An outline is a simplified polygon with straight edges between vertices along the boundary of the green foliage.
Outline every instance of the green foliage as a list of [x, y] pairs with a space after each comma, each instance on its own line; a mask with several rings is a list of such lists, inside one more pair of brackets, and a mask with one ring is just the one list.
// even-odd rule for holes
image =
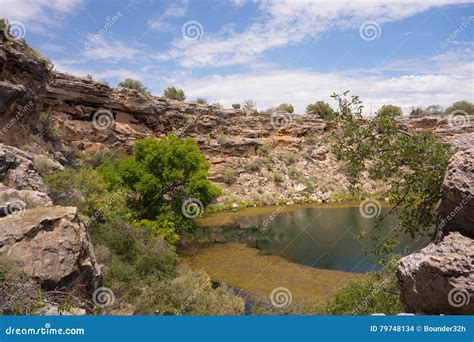
[[180, 101], [184, 101], [186, 97], [183, 90], [182, 89], [178, 89], [174, 87], [170, 87], [166, 89], [165, 89], [162, 96], [168, 99]]
[[246, 166], [246, 171], [249, 173], [255, 173], [261, 170], [261, 169], [264, 165], [264, 163], [262, 159], [257, 159], [255, 160], [251, 160]]
[[150, 93], [147, 89], [140, 81], [129, 78], [126, 79], [118, 84], [119, 87], [125, 87], [123, 88], [133, 89], [144, 95], [150, 95]]
[[283, 103], [278, 106], [278, 110], [284, 112], [288, 113], [292, 113], [294, 112], [294, 108], [291, 104]]
[[224, 134], [222, 133], [220, 133], [217, 138], [218, 145], [219, 144], [221, 145], [224, 144], [228, 141], [228, 137]]
[[50, 115], [46, 112], [41, 112], [36, 123], [36, 127], [37, 129], [40, 133], [45, 141], [57, 141], [59, 137], [59, 135], [57, 131], [53, 126]]
[[[397, 113], [392, 111], [379, 111], [373, 119], [367, 120], [362, 117], [362, 103], [356, 95], [347, 100], [347, 92], [342, 95], [332, 95], [339, 102], [339, 111], [335, 117], [336, 129], [333, 138], [333, 151], [337, 159], [344, 162], [351, 177], [352, 191], [359, 192], [362, 173], [367, 170], [372, 179], [384, 181], [390, 187], [387, 195], [394, 204], [392, 211], [400, 211], [400, 229], [395, 231], [394, 240], [400, 232], [405, 232], [415, 237], [419, 234], [427, 233], [433, 228], [436, 217], [433, 209], [440, 199], [440, 190], [449, 159], [452, 153], [437, 136], [430, 132], [410, 133], [399, 129], [395, 120]], [[387, 252], [387, 246], [392, 244], [393, 240], [387, 240], [386, 244], [381, 247], [380, 252]], [[378, 234], [378, 229], [374, 229], [374, 237]], [[380, 221], [383, 217], [378, 217], [376, 223]]]
[[316, 103], [310, 104], [306, 107], [306, 112], [307, 114], [318, 115], [322, 118], [325, 119], [330, 119], [334, 116], [334, 111], [329, 104], [323, 101], [317, 101]]
[[206, 99], [201, 97], [197, 97], [199, 98], [196, 98], [195, 102], [201, 104], [206, 104], [208, 103]]
[[159, 215], [174, 212], [175, 220], [179, 220], [180, 228], [190, 228], [194, 225], [184, 216], [181, 209], [183, 201], [189, 198], [198, 199], [205, 207], [220, 194], [219, 189], [208, 180], [208, 172], [210, 165], [205, 159], [195, 141], [191, 138], [180, 139], [173, 135], [168, 135], [162, 139], [146, 138], [136, 142], [133, 148], [133, 154], [116, 162], [106, 162], [99, 169], [107, 183], [110, 190], [119, 184], [127, 188], [131, 193], [129, 204], [138, 217], [145, 219], [155, 220]]
[[430, 115], [438, 115], [443, 114], [444, 110], [443, 109], [440, 105], [430, 105], [425, 108], [425, 112], [429, 113], [427, 114]]
[[278, 184], [282, 183], [284, 179], [284, 176], [282, 172], [277, 170], [274, 170], [270, 175], [271, 180], [275, 183]]
[[333, 315], [369, 315], [378, 313], [382, 313], [388, 315], [394, 315], [404, 311], [398, 296], [395, 273], [396, 265], [396, 259], [392, 259], [389, 263], [388, 268], [383, 271], [369, 273], [367, 280], [355, 280], [338, 290], [333, 299], [326, 305], [326, 314]]
[[227, 185], [231, 185], [232, 184], [236, 181], [237, 175], [235, 169], [231, 167], [226, 167], [222, 169], [222, 174], [224, 181]]
[[467, 113], [469, 115], [474, 115], [474, 103], [464, 100], [462, 100], [454, 103], [445, 110], [445, 114], [449, 114], [457, 110], [463, 111]]
[[297, 156], [294, 152], [290, 151], [289, 151], [282, 155], [282, 159], [285, 164], [286, 165], [288, 166], [294, 164], [297, 160]]
[[381, 107], [376, 114], [377, 115], [389, 117], [393, 117], [402, 116], [403, 114], [402, 110], [400, 107], [392, 105], [385, 105]]
[[232, 103], [232, 108], [235, 109], [240, 109], [241, 107], [242, 106], [238, 103], [234, 103], [233, 105]]
[[256, 152], [258, 156], [264, 157], [268, 157], [270, 155], [271, 151], [271, 147], [267, 144], [264, 144], [257, 148]]

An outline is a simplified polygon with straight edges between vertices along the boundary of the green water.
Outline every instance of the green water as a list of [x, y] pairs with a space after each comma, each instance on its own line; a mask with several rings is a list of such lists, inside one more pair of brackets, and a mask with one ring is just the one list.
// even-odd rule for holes
[[[246, 243], [260, 250], [262, 254], [282, 256], [291, 261], [311, 267], [363, 273], [377, 269], [373, 257], [367, 255], [365, 251], [372, 249], [377, 242], [367, 239], [357, 239], [358, 235], [373, 229], [373, 219], [362, 217], [358, 206], [333, 208], [319, 207], [298, 208], [292, 211], [284, 211], [277, 208], [272, 212], [242, 217], [242, 213], [228, 213], [235, 216], [234, 221], [240, 222], [245, 228], [228, 227], [211, 229], [207, 228], [206, 232], [213, 235], [213, 241], [222, 242], [237, 242]], [[407, 236], [403, 236], [400, 244], [395, 251], [404, 256], [426, 245], [429, 240], [428, 236], [414, 240]], [[397, 222], [397, 215], [390, 215], [381, 224], [379, 232], [380, 236], [384, 238], [392, 236]], [[383, 208], [381, 213], [386, 213], [389, 209]], [[205, 241], [201, 231], [201, 242]]]

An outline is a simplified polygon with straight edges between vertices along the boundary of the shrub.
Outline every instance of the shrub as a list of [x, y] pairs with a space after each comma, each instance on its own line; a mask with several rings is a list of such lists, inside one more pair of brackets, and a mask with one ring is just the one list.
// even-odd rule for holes
[[438, 115], [443, 114], [444, 110], [443, 109], [440, 105], [430, 105], [425, 108], [425, 112], [429, 113], [427, 114], [430, 115]]
[[331, 106], [327, 103], [323, 101], [318, 101], [315, 103], [311, 104], [307, 106], [306, 110], [307, 114], [318, 115], [322, 118], [325, 119], [330, 119], [334, 116], [334, 111]]
[[245, 100], [243, 103], [242, 108], [247, 111], [253, 111], [256, 107], [256, 102], [252, 100]]
[[147, 89], [140, 81], [129, 78], [126, 78], [126, 79], [118, 84], [119, 87], [127, 88], [129, 89], [133, 89], [140, 93], [144, 95], [150, 95], [150, 93]]
[[225, 167], [222, 171], [223, 178], [225, 183], [228, 185], [230, 185], [234, 183], [236, 179], [236, 172], [234, 168], [230, 167]]
[[454, 103], [445, 110], [445, 114], [449, 114], [453, 112], [454, 111], [459, 110], [464, 111], [470, 115], [474, 115], [474, 103], [464, 100], [462, 100]]
[[270, 147], [268, 144], [264, 144], [257, 148], [256, 152], [258, 156], [267, 157], [269, 156], [271, 152], [271, 148]]
[[283, 162], [288, 166], [294, 164], [297, 160], [297, 155], [294, 153], [290, 151], [287, 151], [282, 157]]
[[301, 177], [301, 172], [298, 168], [294, 167], [290, 167], [289, 170], [289, 174], [292, 179], [297, 179], [300, 175]]
[[219, 144], [221, 145], [224, 144], [228, 141], [228, 137], [224, 134], [222, 133], [220, 133], [217, 138], [218, 145]]
[[238, 103], [234, 103], [236, 104], [232, 104], [232, 108], [235, 109], [240, 109], [241, 107], [242, 106]]
[[195, 102], [201, 104], [206, 104], [208, 103], [206, 99], [201, 97], [197, 97], [199, 98], [196, 98]]
[[246, 166], [246, 171], [249, 173], [254, 173], [260, 171], [262, 166], [263, 166], [262, 159], [259, 159], [255, 160], [251, 160]]
[[41, 112], [39, 115], [38, 120], [36, 123], [36, 127], [39, 131], [45, 141], [57, 141], [59, 137], [59, 135], [57, 131], [53, 126], [51, 119], [51, 116], [46, 112]]
[[165, 89], [162, 96], [168, 99], [180, 101], [184, 101], [186, 97], [183, 90], [175, 88], [176, 87], [170, 87], [166, 89]]
[[377, 112], [377, 114], [384, 115], [388, 115], [392, 117], [402, 116], [403, 114], [402, 110], [400, 107], [391, 105], [383, 105]]
[[278, 184], [283, 182], [284, 178], [283, 172], [276, 170], [271, 173], [270, 177], [273, 182]]
[[284, 112], [289, 113], [293, 113], [294, 111], [294, 107], [290, 104], [284, 103], [278, 106], [278, 110]]

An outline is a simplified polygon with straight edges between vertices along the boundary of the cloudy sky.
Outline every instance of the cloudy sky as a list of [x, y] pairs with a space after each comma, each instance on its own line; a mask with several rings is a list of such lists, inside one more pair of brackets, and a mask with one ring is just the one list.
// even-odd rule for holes
[[140, 80], [158, 96], [168, 85], [183, 88], [189, 100], [199, 97], [228, 106], [233, 103], [254, 98], [260, 110], [286, 102], [294, 104], [296, 112], [303, 112], [308, 103], [323, 99], [333, 105], [331, 93], [349, 90], [363, 99], [368, 113], [385, 104], [398, 104], [407, 112], [412, 106], [447, 105], [461, 99], [474, 100], [474, 2], [461, 0], [415, 1], [289, 1], [211, 0], [192, 1], [110, 0], [1, 0], [0, 17], [6, 17], [28, 43], [50, 59], [57, 70], [79, 75], [89, 74], [114, 86], [128, 76]]

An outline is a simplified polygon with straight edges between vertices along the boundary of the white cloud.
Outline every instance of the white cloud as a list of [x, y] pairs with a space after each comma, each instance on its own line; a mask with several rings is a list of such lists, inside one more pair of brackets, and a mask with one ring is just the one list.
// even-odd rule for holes
[[332, 28], [341, 30], [357, 28], [364, 22], [368, 20], [376, 21], [380, 25], [387, 22], [400, 20], [435, 7], [458, 3], [466, 3], [470, 0], [407, 1], [366, 1], [287, 1], [264, 1], [259, 4], [259, 9], [262, 13], [258, 20], [241, 32], [237, 32], [227, 27], [218, 32], [213, 34], [205, 32], [202, 39], [195, 41], [180, 39], [175, 40], [169, 50], [158, 53], [155, 57], [160, 60], [175, 60], [182, 66], [190, 68], [210, 65], [215, 66], [222, 66], [246, 63], [255, 59], [266, 51], [278, 47], [299, 43], [308, 37], [315, 38]]
[[[474, 71], [472, 60], [464, 60], [453, 55], [445, 54], [432, 59], [431, 71], [424, 74], [416, 74], [408, 73], [395, 77], [377, 75], [377, 70], [369, 70], [368, 74], [361, 74], [357, 72], [332, 72], [324, 73], [301, 69], [295, 70], [283, 70], [279, 69], [254, 71], [248, 73], [223, 76], [219, 75], [214, 75], [202, 78], [184, 78], [176, 82], [178, 86], [183, 88], [189, 97], [205, 97], [214, 102], [219, 102], [228, 107], [233, 103], [242, 101], [246, 99], [255, 99], [260, 110], [285, 102], [292, 103], [297, 113], [303, 113], [309, 103], [319, 100], [323, 100], [335, 105], [330, 96], [333, 92], [340, 93], [350, 89], [353, 94], [359, 95], [365, 103], [365, 113], [375, 112], [381, 105], [392, 104], [401, 106], [407, 114], [412, 106], [426, 106], [432, 104], [447, 106], [460, 99], [472, 99], [472, 95]], [[412, 64], [421, 64], [422, 61], [412, 61]], [[398, 61], [399, 65], [403, 65], [403, 61]], [[407, 63], [407, 70], [412, 67]], [[388, 65], [394, 65], [391, 61]]]
[[157, 19], [153, 20], [149, 20], [147, 24], [151, 28], [156, 29], [162, 31], [169, 31], [174, 27], [170, 23], [166, 22], [167, 18], [179, 18], [185, 16], [188, 10], [189, 0], [183, 0], [172, 4], [168, 7], [166, 9], [161, 16]]
[[93, 60], [107, 60], [115, 62], [121, 60], [131, 60], [136, 58], [140, 54], [140, 50], [133, 48], [127, 46], [126, 44], [114, 39], [115, 40], [106, 40], [104, 37], [99, 39], [94, 39], [90, 47], [84, 50], [83, 55], [86, 59]]
[[30, 31], [37, 33], [51, 36], [55, 32], [51, 30], [60, 27], [67, 15], [73, 14], [78, 10], [83, 1], [84, 0], [2, 0], [0, 6], [0, 16], [8, 19], [11, 21], [20, 21], [25, 25], [27, 32]]

